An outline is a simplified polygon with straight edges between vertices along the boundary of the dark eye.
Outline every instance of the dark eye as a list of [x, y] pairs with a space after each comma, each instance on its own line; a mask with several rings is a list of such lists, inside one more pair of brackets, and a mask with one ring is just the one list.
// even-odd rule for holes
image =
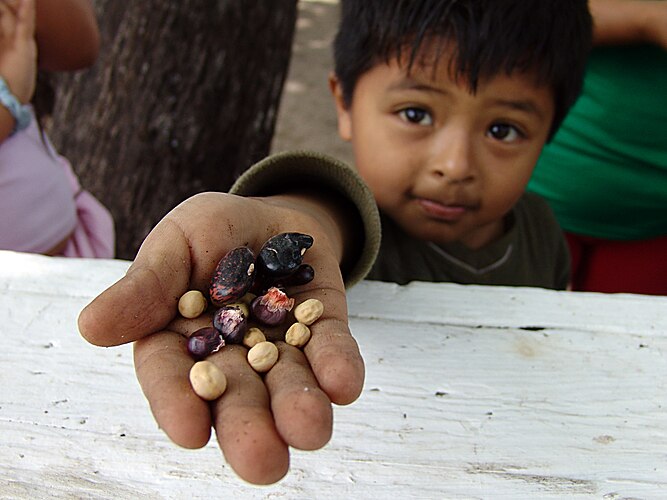
[[522, 135], [515, 126], [509, 124], [503, 123], [498, 123], [491, 125], [488, 131], [488, 135], [493, 138], [505, 142], [511, 142], [515, 141], [522, 136]]
[[402, 110], [398, 113], [401, 118], [402, 119], [407, 122], [412, 123], [419, 125], [427, 126], [432, 125], [433, 122], [430, 113], [422, 108], [411, 107]]

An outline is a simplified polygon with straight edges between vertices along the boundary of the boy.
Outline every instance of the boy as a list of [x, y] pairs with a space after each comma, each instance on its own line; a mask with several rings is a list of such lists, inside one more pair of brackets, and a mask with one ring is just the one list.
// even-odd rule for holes
[[[332, 423], [331, 403], [349, 404], [357, 398], [363, 386], [364, 366], [356, 344], [348, 329], [344, 287], [365, 276], [379, 249], [379, 222], [374, 196], [386, 222], [395, 224], [395, 233], [432, 244], [453, 255], [452, 242], [476, 251], [502, 243], [521, 216], [513, 212], [544, 142], [552, 135], [578, 93], [591, 34], [591, 23], [585, 0], [420, 0], [343, 0], [341, 26], [336, 45], [336, 74], [331, 83], [338, 109], [340, 134], [353, 142], [358, 171], [374, 192], [347, 166], [316, 154], [283, 154], [270, 157], [249, 169], [232, 188], [235, 195], [208, 193], [190, 198], [165, 217], [148, 236], [125, 278], [94, 300], [80, 315], [79, 328], [86, 339], [97, 345], [112, 345], [134, 341], [136, 373], [158, 423], [176, 444], [199, 448], [208, 441], [212, 424], [227, 461], [242, 478], [254, 483], [273, 483], [285, 475], [289, 466], [289, 446], [315, 450], [330, 440]], [[316, 271], [315, 281], [297, 291], [295, 298], [315, 297], [325, 302], [325, 314], [312, 328], [312, 337], [303, 352], [279, 342], [280, 361], [262, 380], [246, 363], [244, 347], [229, 346], [210, 357], [228, 376], [228, 391], [209, 407], [190, 390], [186, 375], [193, 362], [184, 349], [185, 337], [211, 319], [176, 320], [177, 298], [189, 288], [204, 290], [219, 257], [242, 243], [256, 249], [271, 235], [285, 231], [301, 231], [315, 237], [306, 259]], [[389, 279], [397, 267], [381, 254], [372, 276]], [[429, 268], [430, 260], [422, 263], [409, 262], [411, 268]], [[481, 258], [479, 266], [497, 266], [494, 254], [489, 265]], [[556, 280], [548, 271], [539, 279]]]

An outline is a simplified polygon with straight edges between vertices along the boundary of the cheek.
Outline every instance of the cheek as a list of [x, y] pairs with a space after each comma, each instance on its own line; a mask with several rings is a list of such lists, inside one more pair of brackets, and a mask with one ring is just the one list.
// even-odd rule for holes
[[359, 168], [359, 173], [371, 190], [379, 206], [386, 209], [389, 205], [397, 203], [408, 187], [408, 180], [403, 178], [399, 169], [392, 169], [390, 165], [382, 164], [383, 166], [379, 168]]

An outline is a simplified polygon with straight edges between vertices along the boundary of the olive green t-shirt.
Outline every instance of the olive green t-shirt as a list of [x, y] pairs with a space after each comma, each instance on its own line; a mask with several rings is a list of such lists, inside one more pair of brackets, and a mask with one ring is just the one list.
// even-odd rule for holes
[[453, 282], [461, 284], [501, 285], [514, 286], [530, 286], [554, 289], [566, 289], [569, 276], [569, 253], [560, 229], [548, 205], [536, 195], [525, 194], [513, 209], [508, 218], [508, 230], [501, 238], [478, 250], [472, 250], [459, 243], [453, 243], [443, 246], [411, 238], [388, 217], [382, 216], [382, 239], [379, 254], [372, 269], [367, 278], [404, 284], [414, 280], [436, 282]]

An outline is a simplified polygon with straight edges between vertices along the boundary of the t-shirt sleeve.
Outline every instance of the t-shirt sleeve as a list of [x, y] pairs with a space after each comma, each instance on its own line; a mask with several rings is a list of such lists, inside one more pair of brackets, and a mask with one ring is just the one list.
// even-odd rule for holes
[[299, 185], [315, 190], [322, 189], [340, 196], [354, 207], [359, 218], [359, 225], [362, 229], [364, 241], [360, 246], [361, 250], [343, 277], [347, 288], [351, 287], [367, 275], [376, 259], [380, 244], [380, 222], [378, 210], [371, 191], [355, 170], [345, 163], [324, 154], [308, 151], [294, 151], [274, 154], [253, 165], [239, 177], [230, 189], [229, 193], [244, 196], [265, 196], [278, 194]]

